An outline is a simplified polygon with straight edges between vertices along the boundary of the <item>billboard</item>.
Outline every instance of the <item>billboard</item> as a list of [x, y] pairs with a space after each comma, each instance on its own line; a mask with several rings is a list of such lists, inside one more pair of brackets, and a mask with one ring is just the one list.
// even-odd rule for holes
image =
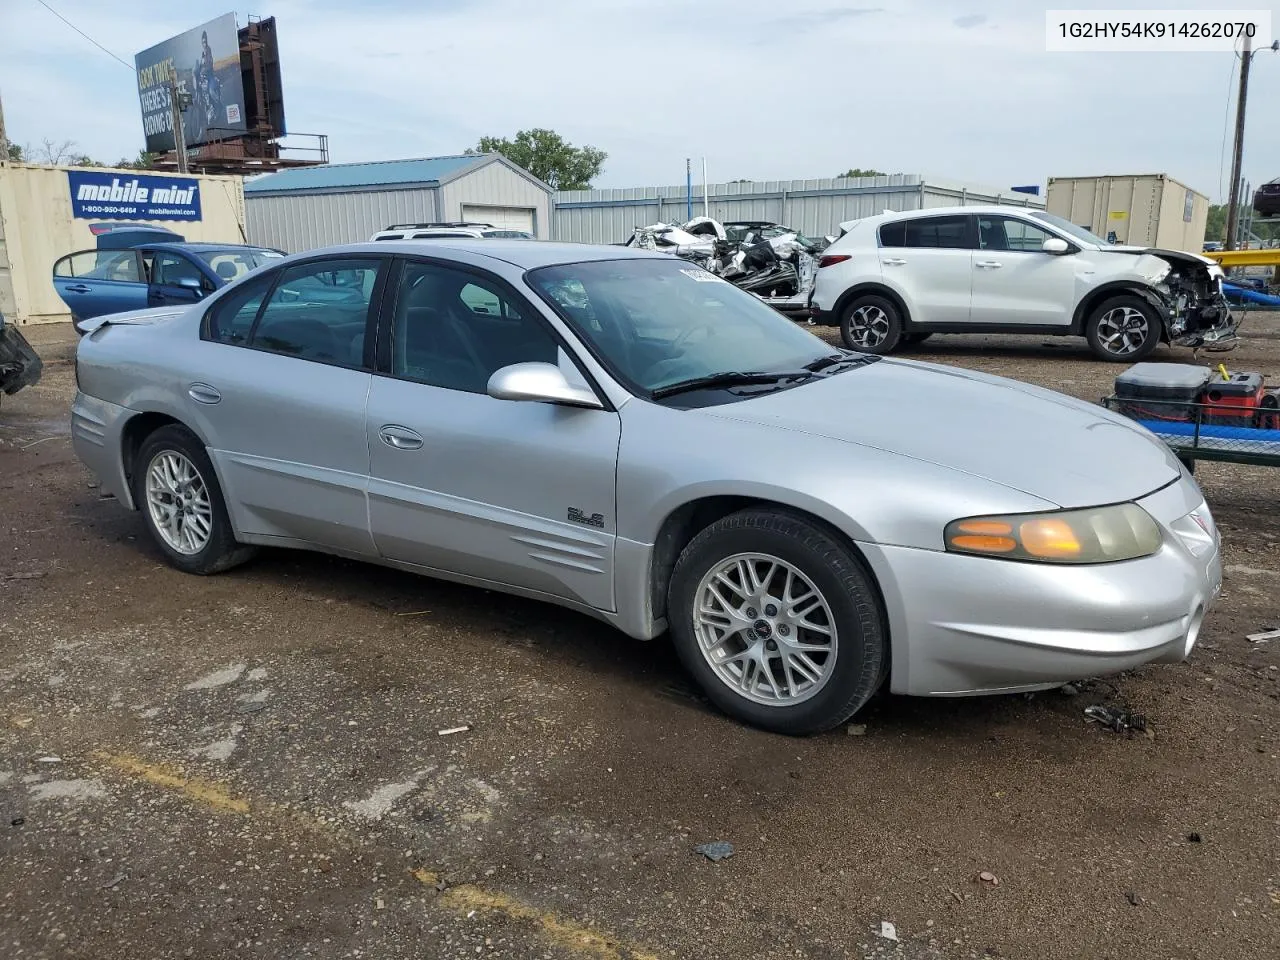
[[164, 153], [175, 149], [171, 104], [171, 93], [175, 85], [179, 93], [190, 97], [190, 105], [182, 113], [185, 144], [189, 146], [245, 134], [246, 128], [239, 37], [234, 14], [229, 13], [154, 46], [136, 55], [135, 62], [147, 152]]
[[162, 221], [201, 221], [200, 182], [194, 178], [70, 170], [67, 173], [73, 217], [77, 219], [151, 220]]

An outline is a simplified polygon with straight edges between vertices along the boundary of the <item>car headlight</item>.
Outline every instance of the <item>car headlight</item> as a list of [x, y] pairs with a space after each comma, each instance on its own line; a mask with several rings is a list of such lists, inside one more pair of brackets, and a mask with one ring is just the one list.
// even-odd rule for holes
[[1134, 559], [1152, 555], [1160, 549], [1163, 539], [1159, 526], [1145, 510], [1132, 502], [1102, 507], [1045, 513], [986, 516], [957, 520], [947, 525], [944, 535], [946, 550], [953, 552], [1013, 560], [1073, 564], [1099, 564]]

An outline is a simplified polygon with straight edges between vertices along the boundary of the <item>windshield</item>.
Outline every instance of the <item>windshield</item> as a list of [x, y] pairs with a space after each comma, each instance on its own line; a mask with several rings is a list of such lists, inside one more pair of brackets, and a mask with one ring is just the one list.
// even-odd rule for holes
[[616, 378], [635, 393], [646, 394], [688, 380], [730, 373], [794, 371], [834, 352], [832, 347], [781, 315], [752, 295], [684, 259], [667, 258], [606, 260], [538, 268], [527, 274], [528, 283], [588, 342]]
[[1039, 210], [1026, 210], [1029, 215], [1050, 224], [1062, 231], [1083, 242], [1104, 247], [1111, 245], [1108, 241], [1094, 234], [1087, 229], [1077, 225], [1062, 217]]
[[223, 282], [230, 282], [275, 259], [281, 259], [282, 255], [272, 250], [258, 249], [244, 250], [216, 250], [199, 252], [198, 256], [208, 264]]

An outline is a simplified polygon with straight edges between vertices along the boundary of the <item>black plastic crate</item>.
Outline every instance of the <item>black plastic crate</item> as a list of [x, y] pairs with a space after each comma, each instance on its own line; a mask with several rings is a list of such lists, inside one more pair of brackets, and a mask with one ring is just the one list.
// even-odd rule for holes
[[1114, 386], [1117, 411], [1135, 419], [1191, 421], [1196, 417], [1196, 405], [1212, 374], [1208, 368], [1185, 364], [1149, 363], [1137, 363], [1116, 377]]

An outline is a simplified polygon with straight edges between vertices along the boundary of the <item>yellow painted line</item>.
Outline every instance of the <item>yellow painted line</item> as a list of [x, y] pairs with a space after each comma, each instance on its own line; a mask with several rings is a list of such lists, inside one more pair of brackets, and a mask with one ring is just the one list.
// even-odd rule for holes
[[147, 761], [125, 754], [117, 754], [98, 750], [92, 756], [125, 775], [178, 793], [189, 799], [221, 811], [246, 815], [251, 811], [248, 802], [233, 796], [221, 786], [210, 782], [187, 776], [178, 768]]
[[[599, 960], [661, 960], [656, 954], [643, 950], [620, 939], [563, 918], [552, 912], [538, 909], [508, 894], [486, 890], [474, 885], [467, 884], [446, 888], [436, 901], [464, 917], [474, 912], [491, 911], [515, 920], [531, 923], [553, 945]], [[413, 876], [426, 886], [435, 887], [440, 880], [437, 874], [420, 868], [411, 871]]]

